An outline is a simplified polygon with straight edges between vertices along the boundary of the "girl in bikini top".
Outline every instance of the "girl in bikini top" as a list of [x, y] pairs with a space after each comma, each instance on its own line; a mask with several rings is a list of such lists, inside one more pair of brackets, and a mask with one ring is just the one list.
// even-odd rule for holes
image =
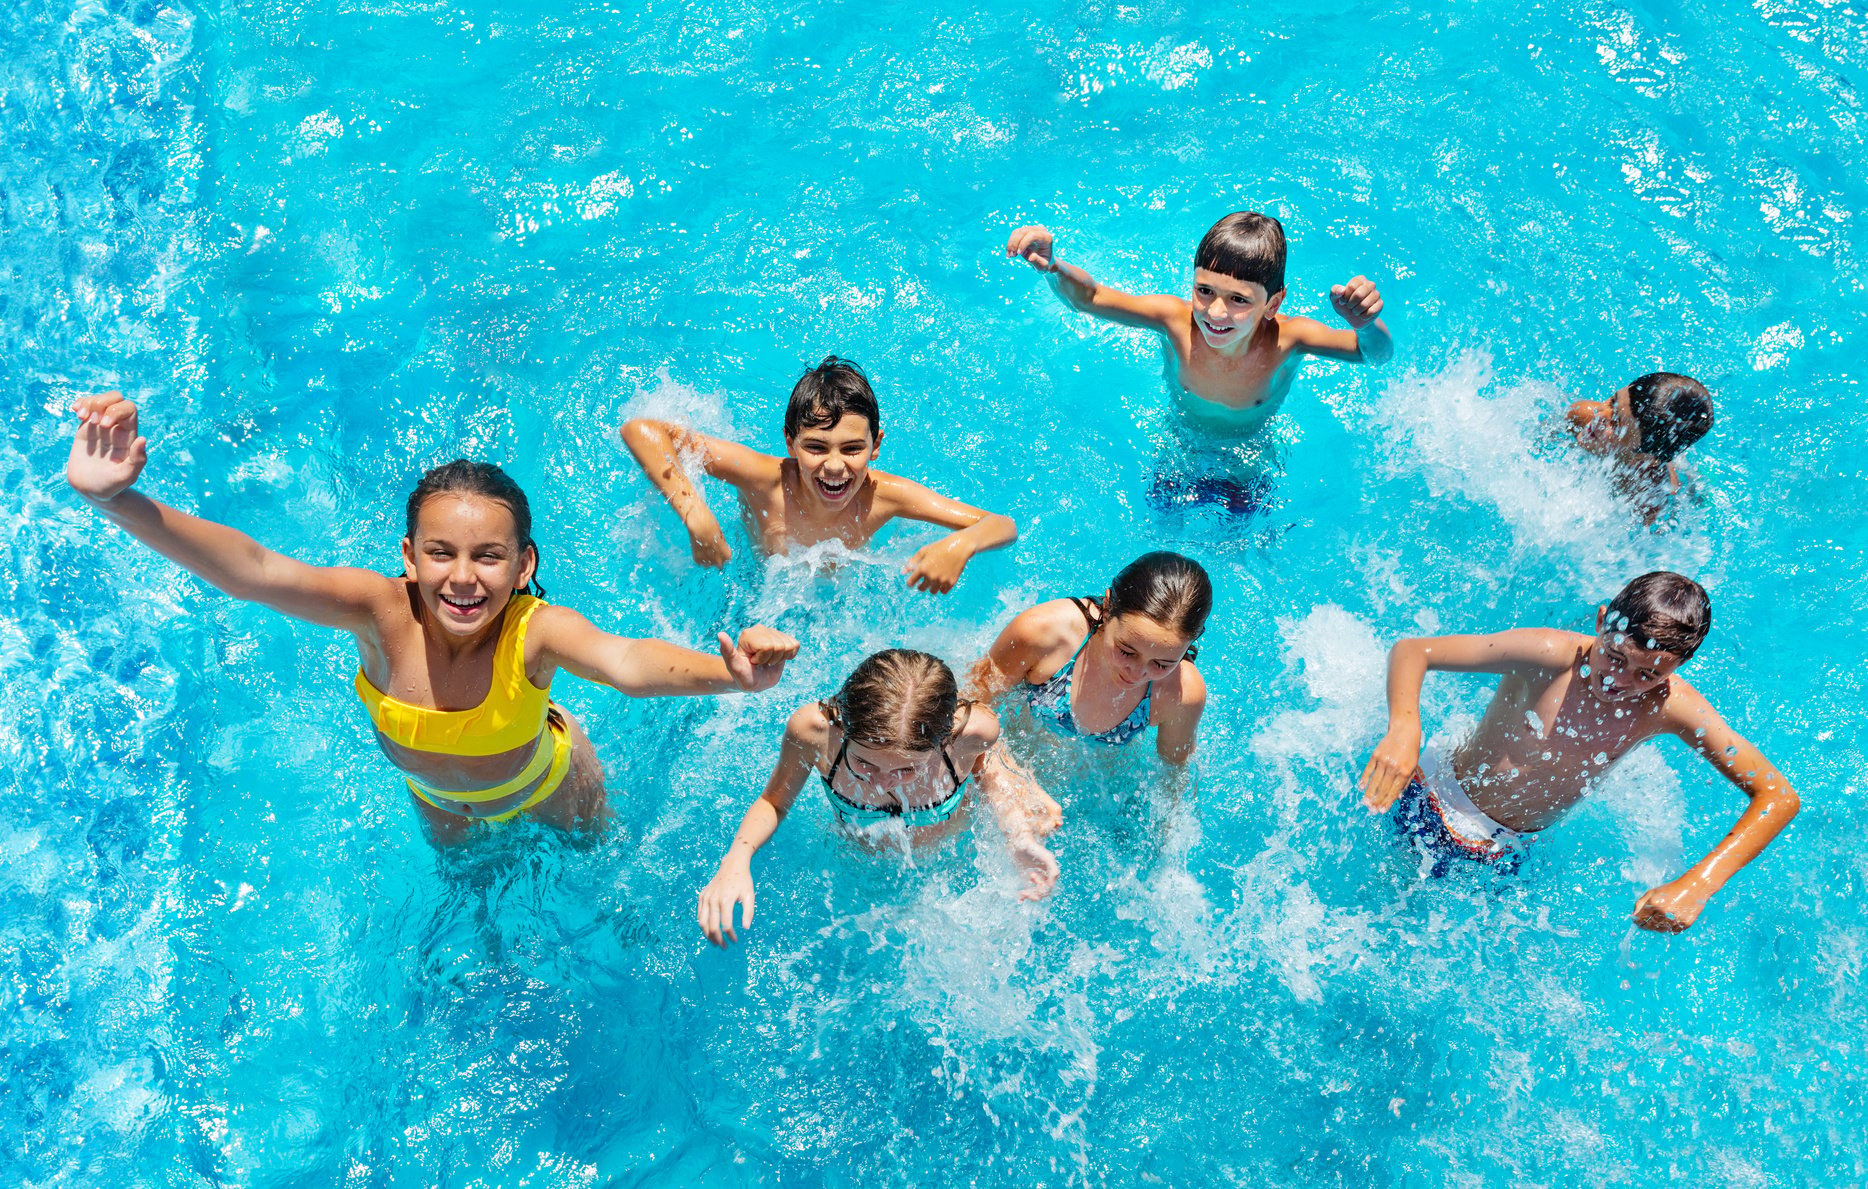
[[112, 523], [221, 590], [319, 625], [349, 631], [357, 642], [361, 664], [354, 683], [386, 756], [407, 778], [418, 811], [437, 840], [447, 840], [476, 820], [504, 820], [523, 812], [563, 827], [600, 826], [607, 816], [601, 768], [588, 739], [550, 699], [549, 684], [560, 666], [633, 695], [697, 694], [770, 687], [798, 643], [767, 628], [750, 628], [735, 642], [723, 635], [717, 657], [658, 641], [624, 639], [601, 631], [575, 612], [546, 604], [532, 592], [538, 560], [525, 493], [495, 465], [458, 460], [428, 472], [408, 499], [403, 574], [392, 578], [360, 568], [312, 566], [268, 550], [238, 531], [171, 509], [134, 490], [148, 457], [135, 404], [111, 393], [78, 399], [73, 410], [80, 419], [66, 473], [71, 486]]
[[1151, 725], [1157, 726], [1157, 752], [1174, 764], [1190, 756], [1206, 693], [1195, 665], [1195, 640], [1202, 632], [1213, 601], [1210, 580], [1199, 564], [1178, 554], [1159, 552], [1145, 555], [1120, 571], [1103, 598], [1080, 597], [1044, 603], [1018, 615], [1000, 634], [974, 674], [975, 689], [984, 701], [1021, 688], [1034, 719], [1058, 735], [1106, 746], [1128, 745]]
[[833, 698], [803, 706], [789, 720], [777, 764], [762, 793], [748, 809], [715, 877], [700, 894], [699, 920], [704, 933], [718, 945], [737, 938], [732, 911], [737, 904], [750, 925], [754, 899], [751, 858], [771, 837], [813, 772], [820, 778], [833, 821], [846, 829], [867, 830], [895, 822], [906, 828], [911, 846], [951, 837], [965, 823], [970, 791], [977, 789], [992, 809], [1026, 879], [1026, 897], [1047, 894], [1056, 877], [1056, 864], [1024, 813], [1022, 778], [993, 753], [999, 738], [999, 721], [990, 709], [960, 701], [953, 672], [936, 656], [895, 648], [870, 656], [851, 673]]

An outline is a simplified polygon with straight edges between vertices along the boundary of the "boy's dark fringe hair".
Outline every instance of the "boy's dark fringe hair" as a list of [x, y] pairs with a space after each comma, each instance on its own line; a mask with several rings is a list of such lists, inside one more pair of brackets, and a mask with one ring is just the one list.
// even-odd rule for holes
[[406, 536], [414, 538], [420, 510], [428, 499], [439, 494], [463, 494], [479, 496], [504, 504], [512, 514], [521, 551], [532, 550], [535, 560], [533, 580], [518, 593], [529, 593], [543, 599], [545, 592], [537, 580], [538, 547], [532, 536], [532, 523], [528, 500], [522, 490], [501, 468], [492, 464], [462, 459], [457, 459], [427, 471], [412, 491], [406, 505]]
[[1696, 581], [1676, 573], [1656, 570], [1631, 580], [1607, 607], [1606, 629], [1625, 633], [1636, 647], [1673, 653], [1683, 660], [1689, 659], [1704, 640], [1711, 627], [1712, 615], [1708, 594]]
[[827, 716], [842, 729], [847, 739], [864, 746], [887, 750], [926, 751], [944, 747], [954, 732], [960, 705], [956, 680], [949, 666], [939, 658], [921, 651], [896, 648], [874, 653], [856, 667], [833, 698], [820, 704]]
[[868, 420], [872, 438], [880, 434], [879, 406], [867, 377], [857, 364], [832, 354], [803, 375], [794, 385], [784, 419], [784, 436], [791, 440], [807, 428], [832, 428], [845, 416], [854, 413]]
[[[1106, 597], [1099, 602], [1104, 621], [1126, 614], [1141, 614], [1191, 641], [1201, 637], [1214, 600], [1210, 579], [1203, 567], [1194, 560], [1170, 551], [1154, 551], [1135, 559], [1116, 576]], [[1193, 660], [1198, 651], [1190, 646], [1186, 660]]]
[[1664, 462], [1669, 461], [1706, 434], [1713, 425], [1714, 415], [1710, 394], [1699, 381], [1683, 375], [1661, 372], [1642, 376], [1628, 384], [1631, 408], [1641, 433], [1640, 451]]
[[1285, 289], [1286, 242], [1282, 225], [1277, 219], [1255, 212], [1234, 212], [1223, 217], [1206, 232], [1195, 251], [1195, 269], [1204, 269], [1262, 285], [1269, 297]]

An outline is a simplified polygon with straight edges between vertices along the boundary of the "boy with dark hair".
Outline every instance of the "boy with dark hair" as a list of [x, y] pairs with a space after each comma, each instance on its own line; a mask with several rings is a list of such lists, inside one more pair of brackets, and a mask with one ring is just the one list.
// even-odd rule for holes
[[[1698, 692], [1674, 672], [1700, 645], [1711, 625], [1710, 603], [1700, 585], [1678, 574], [1657, 571], [1637, 578], [1598, 613], [1596, 636], [1550, 629], [1517, 629], [1489, 635], [1402, 639], [1391, 650], [1388, 672], [1389, 728], [1359, 780], [1367, 807], [1382, 813], [1401, 800], [1396, 823], [1412, 840], [1437, 878], [1461, 859], [1514, 870], [1532, 836], [1552, 824], [1587, 792], [1587, 786], [1643, 741], [1663, 733], [1677, 737], [1747, 795], [1751, 803], [1725, 838], [1682, 876], [1644, 893], [1633, 911], [1637, 926], [1673, 933], [1691, 926], [1711, 896], [1766, 847], [1799, 811], [1799, 799], [1787, 781], [1756, 748], [1728, 726]], [[1503, 678], [1473, 736], [1446, 757], [1421, 747], [1420, 690], [1426, 673], [1436, 671], [1492, 673]]]
[[1642, 376], [1613, 394], [1607, 401], [1577, 401], [1567, 412], [1568, 429], [1582, 448], [1592, 454], [1612, 460], [1617, 485], [1651, 523], [1657, 517], [1667, 497], [1681, 489], [1681, 480], [1674, 458], [1709, 432], [1715, 418], [1710, 395], [1699, 381], [1683, 375], [1661, 372]]
[[621, 426], [620, 435], [652, 483], [668, 499], [688, 531], [694, 560], [702, 566], [722, 566], [732, 555], [719, 524], [681, 463], [682, 456], [698, 457], [704, 472], [736, 487], [748, 533], [766, 554], [836, 539], [851, 548], [861, 548], [889, 521], [898, 517], [936, 524], [956, 531], [918, 550], [903, 569], [910, 587], [936, 594], [951, 590], [974, 555], [1012, 543], [1018, 534], [1013, 520], [942, 496], [919, 484], [871, 469], [882, 439], [877, 401], [865, 374], [855, 364], [832, 355], [804, 375], [794, 387], [783, 422], [787, 456], [775, 457], [665, 421], [635, 418]]
[[1383, 362], [1393, 354], [1392, 338], [1379, 316], [1384, 304], [1374, 283], [1359, 275], [1331, 289], [1331, 302], [1351, 328], [1332, 329], [1312, 319], [1279, 313], [1285, 294], [1285, 237], [1279, 220], [1252, 211], [1228, 214], [1207, 231], [1196, 250], [1191, 299], [1170, 294], [1134, 295], [1096, 282], [1082, 269], [1056, 258], [1053, 233], [1039, 224], [1013, 230], [1004, 249], [1045, 273], [1060, 296], [1074, 308], [1119, 323], [1153, 329], [1165, 337], [1167, 377], [1188, 417], [1203, 429], [1234, 436], [1255, 431], [1288, 393], [1297, 358], [1307, 354], [1359, 362]]

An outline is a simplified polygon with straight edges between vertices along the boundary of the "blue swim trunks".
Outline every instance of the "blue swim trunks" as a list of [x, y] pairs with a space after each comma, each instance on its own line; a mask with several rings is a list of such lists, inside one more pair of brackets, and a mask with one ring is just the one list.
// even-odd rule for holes
[[1457, 862], [1481, 864], [1505, 875], [1516, 874], [1532, 836], [1504, 827], [1479, 810], [1461, 788], [1446, 759], [1430, 749], [1422, 752], [1420, 769], [1396, 803], [1392, 817], [1399, 835], [1419, 852], [1426, 877], [1437, 879], [1446, 876]]

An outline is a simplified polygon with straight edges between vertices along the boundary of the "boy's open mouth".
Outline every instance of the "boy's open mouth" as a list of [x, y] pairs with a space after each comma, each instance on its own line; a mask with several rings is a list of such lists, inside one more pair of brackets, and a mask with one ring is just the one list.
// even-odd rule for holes
[[487, 600], [486, 596], [463, 597], [437, 592], [437, 600], [452, 613], [461, 618], [471, 617]]
[[820, 475], [814, 478], [820, 492], [827, 501], [835, 502], [845, 497], [853, 488], [854, 476], [846, 476], [840, 480], [834, 481]]
[[1211, 339], [1223, 339], [1235, 333], [1239, 329], [1235, 326], [1220, 327], [1213, 324], [1203, 318], [1198, 320], [1202, 331]]

